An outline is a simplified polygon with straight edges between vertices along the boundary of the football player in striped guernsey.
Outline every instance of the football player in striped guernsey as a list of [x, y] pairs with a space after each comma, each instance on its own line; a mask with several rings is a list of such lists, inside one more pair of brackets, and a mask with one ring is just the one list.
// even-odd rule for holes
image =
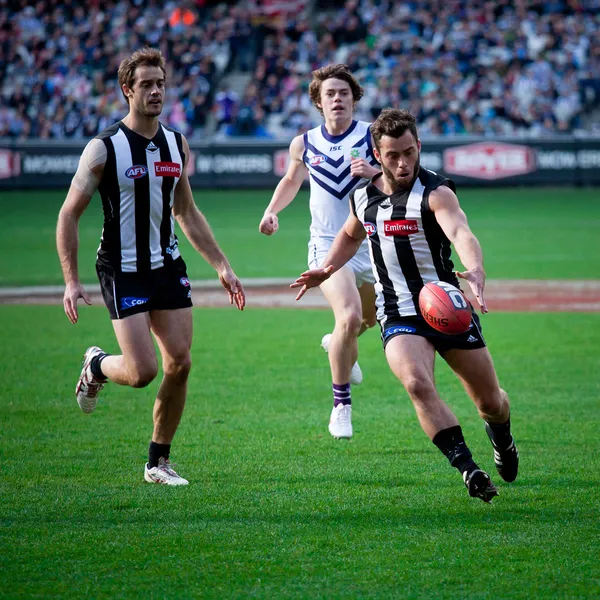
[[57, 227], [57, 245], [65, 282], [64, 309], [70, 321], [75, 324], [79, 319], [77, 303], [80, 298], [90, 305], [90, 298], [79, 279], [78, 264], [78, 222], [98, 189], [104, 210], [104, 223], [96, 265], [104, 300], [109, 312], [121, 353], [111, 355], [92, 345], [84, 355], [83, 366], [76, 388], [77, 403], [88, 414], [96, 408], [99, 393], [107, 381], [136, 388], [145, 387], [157, 376], [158, 368], [153, 336], [160, 350], [164, 375], [154, 404], [153, 416], [154, 426], [143, 476], [147, 482], [171, 485], [186, 485], [189, 481], [178, 475], [170, 461], [171, 445], [185, 407], [192, 337], [191, 287], [174, 228], [175, 219], [191, 243], [214, 268], [232, 303], [242, 310], [245, 303], [244, 289], [216, 241], [206, 220], [194, 202], [186, 170], [190, 157], [189, 145], [183, 135], [159, 122], [164, 100], [166, 79], [165, 62], [159, 50], [144, 48], [123, 61], [118, 72], [119, 84], [129, 107], [128, 115], [87, 143], [60, 214]]
[[[385, 109], [371, 126], [376, 155], [383, 171], [350, 195], [351, 213], [321, 266], [303, 273], [291, 287], [300, 287], [298, 299], [311, 287], [321, 285], [348, 261], [368, 237], [377, 294], [377, 315], [389, 366], [408, 392], [423, 430], [454, 467], [459, 470], [470, 495], [489, 503], [498, 493], [488, 474], [478, 466], [465, 442], [461, 428], [450, 408], [441, 398], [434, 380], [434, 364], [437, 351], [454, 371], [477, 408], [493, 447], [494, 461], [500, 476], [509, 483], [517, 478], [519, 457], [510, 428], [510, 405], [507, 393], [500, 387], [491, 356], [483, 338], [478, 315], [473, 311], [471, 326], [466, 333], [455, 335], [441, 334], [426, 323], [419, 310], [419, 293], [425, 283], [442, 280], [458, 287], [458, 276], [466, 281], [473, 291], [483, 313], [488, 312], [484, 297], [485, 274], [481, 248], [458, 201], [453, 181], [420, 166], [420, 144], [414, 117], [406, 110]], [[465, 272], [455, 273], [451, 257], [451, 243], [466, 268]]]
[[[362, 89], [345, 64], [327, 65], [315, 71], [309, 89], [310, 98], [325, 119], [323, 124], [293, 139], [290, 145], [290, 162], [287, 172], [278, 185], [259, 225], [260, 233], [273, 235], [279, 228], [278, 214], [293, 201], [306, 177], [310, 175], [310, 239], [308, 245], [308, 264], [312, 269], [320, 266], [349, 213], [348, 197], [352, 190], [379, 171], [371, 143], [370, 124], [353, 118], [354, 107], [363, 95]], [[358, 351], [357, 337], [376, 324], [373, 281], [366, 242], [347, 264], [320, 287], [334, 314], [335, 322], [333, 333], [324, 336], [320, 345], [328, 352], [332, 377], [333, 407], [330, 418], [329, 431], [335, 438], [349, 438], [353, 435], [351, 416], [351, 384], [359, 384], [362, 380], [362, 373], [357, 361]]]

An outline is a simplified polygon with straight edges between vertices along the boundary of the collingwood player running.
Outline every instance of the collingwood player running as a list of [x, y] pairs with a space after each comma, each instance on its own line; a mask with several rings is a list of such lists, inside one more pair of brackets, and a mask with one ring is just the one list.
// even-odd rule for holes
[[92, 304], [78, 277], [78, 222], [96, 190], [100, 192], [104, 213], [104, 224], [96, 265], [102, 292], [122, 354], [110, 355], [93, 345], [85, 352], [81, 374], [76, 387], [77, 403], [88, 414], [95, 409], [99, 392], [107, 381], [138, 388], [147, 386], [157, 375], [158, 366], [152, 333], [159, 346], [164, 374], [153, 409], [154, 426], [144, 476], [147, 482], [184, 486], [189, 482], [175, 472], [169, 460], [171, 444], [183, 413], [191, 362], [190, 351], [192, 339], [191, 287], [174, 231], [175, 218], [191, 243], [214, 268], [232, 303], [242, 310], [245, 303], [244, 289], [218, 245], [205, 218], [195, 205], [186, 171], [190, 155], [188, 143], [184, 136], [159, 122], [165, 94], [165, 62], [159, 50], [144, 48], [121, 62], [118, 73], [119, 84], [129, 107], [129, 114], [87, 144], [58, 219], [57, 245], [65, 282], [64, 309], [71, 323], [78, 322], [78, 298]]
[[[369, 178], [379, 171], [372, 150], [369, 123], [353, 120], [353, 108], [363, 95], [363, 90], [346, 66], [339, 64], [327, 66], [315, 71], [309, 89], [310, 98], [324, 117], [324, 124], [295, 138], [290, 145], [290, 167], [278, 185], [259, 225], [260, 232], [270, 236], [278, 230], [278, 214], [293, 201], [308, 173], [310, 177], [310, 240], [308, 246], [308, 265], [312, 268], [320, 267], [335, 237], [343, 226], [349, 214], [348, 194], [365, 178]], [[357, 337], [376, 324], [373, 281], [367, 247], [365, 243], [354, 257], [320, 287], [333, 311], [335, 319], [334, 333], [323, 336], [322, 346], [328, 352], [331, 370], [334, 407], [330, 416], [329, 431], [336, 438], [352, 438], [350, 383], [359, 384], [362, 380], [362, 373], [357, 362], [358, 350]]]
[[[519, 456], [510, 429], [510, 408], [508, 396], [500, 387], [490, 354], [483, 339], [478, 317], [474, 312], [470, 330], [460, 335], [448, 335], [437, 332], [426, 323], [418, 309], [418, 294], [425, 283], [440, 280], [458, 285], [457, 275], [469, 284], [483, 312], [488, 312], [483, 295], [485, 279], [482, 252], [478, 241], [471, 231], [457, 198], [453, 182], [420, 166], [420, 144], [414, 117], [406, 110], [385, 109], [371, 127], [374, 143], [374, 152], [384, 171], [350, 194], [351, 213], [320, 268], [304, 272], [291, 287], [300, 287], [298, 299], [310, 288], [321, 285], [350, 259], [368, 236], [377, 293], [377, 313], [387, 360], [391, 369], [404, 386], [413, 403], [422, 428], [436, 446], [460, 472], [470, 495], [489, 503], [498, 493], [488, 474], [474, 462], [457, 419], [437, 391], [433, 374], [436, 350], [459, 377], [485, 423], [485, 428], [493, 447], [495, 467], [505, 481], [512, 482], [517, 478]], [[467, 270], [461, 273], [454, 273], [450, 246], [451, 242]]]

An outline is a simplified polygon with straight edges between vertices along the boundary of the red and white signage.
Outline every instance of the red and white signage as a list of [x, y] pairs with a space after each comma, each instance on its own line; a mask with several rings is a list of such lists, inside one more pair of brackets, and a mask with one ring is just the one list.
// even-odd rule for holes
[[406, 236], [418, 233], [419, 230], [418, 225], [416, 220], [388, 220], [384, 222], [384, 234], [387, 236]]
[[179, 163], [169, 162], [154, 162], [155, 168], [155, 176], [172, 177], [181, 177], [181, 166]]
[[443, 166], [445, 173], [459, 175], [481, 179], [492, 180], [517, 175], [525, 174], [536, 170], [536, 159], [535, 150], [527, 146], [494, 142], [482, 142], [445, 149], [443, 156]]
[[20, 176], [20, 155], [17, 153], [7, 149], [0, 149], [0, 179], [6, 179], [12, 177]]

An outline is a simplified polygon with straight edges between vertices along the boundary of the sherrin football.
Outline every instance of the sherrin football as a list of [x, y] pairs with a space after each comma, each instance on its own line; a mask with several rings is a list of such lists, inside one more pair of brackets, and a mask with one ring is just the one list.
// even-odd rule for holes
[[429, 325], [438, 331], [446, 334], [453, 335], [464, 333], [470, 328], [472, 313], [471, 306], [462, 291], [447, 282], [438, 281], [425, 284], [419, 293], [419, 307], [422, 315]]

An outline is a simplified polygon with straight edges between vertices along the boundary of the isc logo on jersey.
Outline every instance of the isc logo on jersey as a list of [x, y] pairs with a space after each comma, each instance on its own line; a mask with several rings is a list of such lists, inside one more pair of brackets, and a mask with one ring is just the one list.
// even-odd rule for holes
[[418, 233], [419, 230], [418, 225], [416, 220], [389, 220], [384, 222], [384, 234], [387, 236], [406, 236]]
[[127, 169], [125, 173], [126, 177], [132, 179], [137, 179], [146, 176], [148, 172], [147, 167], [143, 165], [134, 165]]
[[154, 162], [155, 170], [155, 175], [165, 177], [181, 177], [181, 165], [177, 163], [171, 162]]
[[309, 160], [309, 164], [312, 166], [316, 166], [323, 163], [327, 161], [326, 157], [321, 155], [313, 155]]

